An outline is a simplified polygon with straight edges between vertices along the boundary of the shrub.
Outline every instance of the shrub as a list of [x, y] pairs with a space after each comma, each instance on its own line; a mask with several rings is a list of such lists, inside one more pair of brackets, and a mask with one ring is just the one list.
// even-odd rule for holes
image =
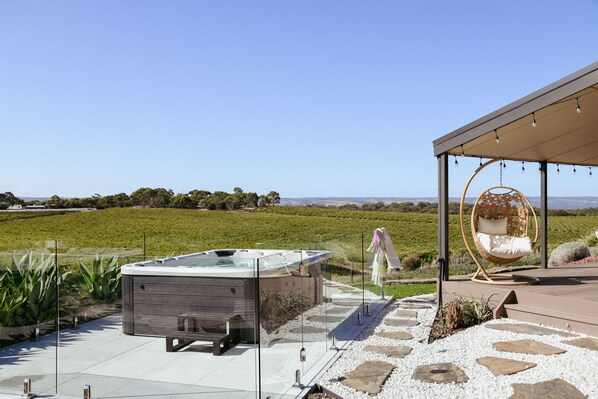
[[118, 257], [115, 256], [106, 258], [102, 256], [96, 255], [90, 266], [81, 260], [78, 260], [75, 265], [76, 274], [74, 280], [84, 288], [88, 296], [100, 303], [112, 303], [121, 297], [121, 276], [120, 267], [118, 264]]
[[589, 248], [585, 243], [581, 242], [567, 242], [556, 247], [552, 252], [549, 258], [548, 265], [551, 266], [559, 266], [585, 258], [591, 256]]
[[485, 299], [483, 298], [476, 300], [468, 300], [461, 298], [455, 299], [444, 306], [442, 313], [443, 324], [448, 328], [453, 330], [460, 328], [464, 328], [479, 324], [491, 319], [493, 315], [492, 310], [489, 306], [489, 298]]
[[448, 304], [445, 309], [444, 322], [445, 326], [450, 329], [455, 329], [460, 328], [463, 324], [463, 320], [461, 312], [461, 307], [459, 303], [454, 301]]
[[[7, 312], [1, 319], [4, 326], [22, 326], [51, 320], [55, 317], [56, 303], [56, 268], [55, 261], [53, 256], [46, 257], [43, 255], [36, 257], [30, 252], [18, 260], [13, 255], [11, 267], [5, 266], [0, 278], [3, 290], [0, 307]], [[59, 274], [59, 282], [63, 280], [70, 272]]]
[[413, 253], [408, 255], [401, 261], [401, 265], [402, 265], [404, 269], [410, 271], [418, 269], [421, 265], [421, 260], [420, 258], [417, 254]]

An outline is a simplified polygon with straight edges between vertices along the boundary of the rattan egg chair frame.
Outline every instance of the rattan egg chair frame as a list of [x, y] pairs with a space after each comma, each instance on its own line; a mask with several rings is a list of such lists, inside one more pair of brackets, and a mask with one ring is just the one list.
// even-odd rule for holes
[[[490, 253], [482, 244], [476, 235], [480, 216], [487, 219], [507, 219], [507, 235], [517, 237], [527, 237], [529, 221], [531, 215], [535, 228], [535, 236], [531, 243], [533, 248], [538, 239], [539, 228], [536, 214], [530, 202], [524, 195], [514, 188], [503, 186], [501, 180], [501, 185], [492, 187], [482, 192], [475, 202], [471, 214], [471, 232], [474, 244], [480, 256], [492, 263], [499, 264], [508, 264], [521, 259], [524, 255], [519, 256], [503, 257]], [[466, 183], [460, 202], [460, 223], [461, 233], [466, 247], [478, 269], [470, 280], [479, 283], [511, 286], [536, 284], [540, 281], [534, 277], [502, 273], [495, 274], [487, 273], [472, 248], [467, 238], [465, 224], [464, 205], [467, 191], [471, 183], [478, 173], [489, 165], [502, 160], [500, 159], [493, 159], [479, 166]]]

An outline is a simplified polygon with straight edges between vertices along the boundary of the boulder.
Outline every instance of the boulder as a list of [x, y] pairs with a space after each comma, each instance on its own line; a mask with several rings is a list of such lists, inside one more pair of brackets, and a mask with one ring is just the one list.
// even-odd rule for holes
[[551, 266], [561, 266], [571, 262], [579, 260], [590, 256], [590, 252], [589, 248], [585, 243], [581, 242], [569, 242], [560, 245], [553, 250], [549, 258], [548, 265]]

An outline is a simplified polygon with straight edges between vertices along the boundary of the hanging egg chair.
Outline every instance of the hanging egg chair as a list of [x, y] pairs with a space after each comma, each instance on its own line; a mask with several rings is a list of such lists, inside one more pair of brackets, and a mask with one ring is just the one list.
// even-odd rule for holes
[[[501, 184], [487, 189], [476, 199], [471, 214], [471, 233], [473, 242], [478, 253], [482, 258], [492, 263], [502, 265], [512, 263], [531, 253], [538, 239], [539, 228], [536, 214], [529, 200], [520, 192], [513, 188], [502, 185], [502, 168], [501, 171]], [[489, 274], [481, 264], [467, 239], [465, 224], [464, 206], [467, 190], [474, 177], [488, 165], [503, 160], [495, 159], [487, 162], [479, 167], [472, 175], [468, 181], [463, 192], [460, 204], [460, 224], [462, 236], [467, 249], [477, 266], [477, 270], [472, 278], [474, 282], [503, 285], [526, 285], [538, 283], [538, 278], [508, 274]], [[536, 230], [533, 239], [527, 235], [531, 223]]]

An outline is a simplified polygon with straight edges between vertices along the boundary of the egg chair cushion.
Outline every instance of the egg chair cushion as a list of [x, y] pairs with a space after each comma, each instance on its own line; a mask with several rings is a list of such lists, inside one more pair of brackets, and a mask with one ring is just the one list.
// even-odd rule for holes
[[487, 252], [495, 256], [503, 258], [518, 258], [532, 253], [532, 244], [529, 237], [516, 237], [503, 234], [489, 234], [478, 231], [476, 235], [479, 243], [482, 245]]
[[479, 216], [478, 223], [478, 227], [477, 232], [483, 233], [491, 235], [507, 235], [507, 225], [508, 221], [506, 218], [498, 219], [487, 219]]

